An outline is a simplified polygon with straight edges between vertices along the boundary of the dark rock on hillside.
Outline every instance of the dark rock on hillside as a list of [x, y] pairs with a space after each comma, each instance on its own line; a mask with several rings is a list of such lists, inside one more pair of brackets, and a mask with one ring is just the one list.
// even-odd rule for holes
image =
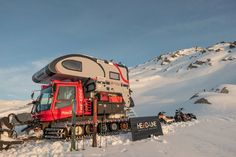
[[223, 57], [222, 61], [232, 61], [236, 59], [236, 58], [235, 58], [231, 56], [230, 57], [224, 58]]
[[161, 55], [157, 58], [159, 62], [160, 59], [161, 60], [163, 55]]
[[165, 65], [170, 63], [171, 62], [166, 56], [163, 61], [162, 60], [161, 65]]
[[222, 93], [228, 94], [229, 92], [229, 90], [225, 87], [219, 92]]
[[193, 103], [195, 104], [211, 104], [208, 100], [204, 98], [202, 98], [198, 99], [198, 100]]
[[207, 63], [203, 61], [198, 61], [198, 60], [195, 62], [193, 63], [196, 64], [201, 65]]
[[171, 57], [174, 58], [178, 57], [178, 55], [176, 54], [172, 54]]
[[171, 61], [166, 57], [164, 60], [164, 62], [170, 63]]
[[188, 71], [189, 69], [198, 68], [198, 66], [194, 65], [192, 63], [188, 65], [190, 66], [187, 67]]

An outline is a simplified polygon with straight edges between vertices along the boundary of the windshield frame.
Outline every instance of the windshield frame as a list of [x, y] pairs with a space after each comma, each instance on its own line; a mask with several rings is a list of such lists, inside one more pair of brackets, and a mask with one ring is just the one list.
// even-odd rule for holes
[[53, 90], [52, 86], [50, 86], [46, 88], [41, 90], [41, 92], [37, 102], [36, 111], [39, 112], [47, 110], [50, 110], [53, 99], [52, 92], [53, 94]]

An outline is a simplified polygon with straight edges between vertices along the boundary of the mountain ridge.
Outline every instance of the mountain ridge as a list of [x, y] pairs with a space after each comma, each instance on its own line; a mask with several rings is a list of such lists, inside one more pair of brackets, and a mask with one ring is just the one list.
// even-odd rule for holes
[[[221, 42], [206, 48], [199, 47], [195, 47], [179, 50], [158, 56], [144, 63], [130, 69], [130, 82], [132, 88], [137, 110], [137, 113], [146, 115], [151, 113], [154, 114], [159, 110], [173, 110], [173, 106], [183, 104], [188, 101], [190, 97], [197, 93], [219, 87], [223, 84], [236, 84], [236, 75], [234, 71], [236, 64], [236, 41], [232, 42]], [[144, 106], [146, 105], [152, 109], [148, 111]]]

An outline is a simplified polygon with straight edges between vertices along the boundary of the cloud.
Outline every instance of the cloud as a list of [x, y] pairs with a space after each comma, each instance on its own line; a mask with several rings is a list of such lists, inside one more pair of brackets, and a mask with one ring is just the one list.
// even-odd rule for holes
[[35, 68], [40, 69], [47, 65], [49, 63], [49, 59], [43, 59], [35, 61], [34, 61], [31, 63]]
[[0, 99], [6, 99], [10, 100], [15, 99], [20, 99], [22, 100], [29, 99], [32, 91], [39, 88], [39, 85], [34, 83], [32, 80], [32, 75], [39, 70], [49, 62], [46, 58], [42, 60], [37, 60], [30, 63], [27, 63], [23, 66], [0, 68]]

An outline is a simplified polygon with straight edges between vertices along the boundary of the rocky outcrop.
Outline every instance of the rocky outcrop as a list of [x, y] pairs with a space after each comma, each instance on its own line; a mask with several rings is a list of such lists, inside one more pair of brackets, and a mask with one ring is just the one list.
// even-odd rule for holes
[[225, 87], [221, 89], [223, 90], [220, 91], [220, 93], [228, 94], [229, 92], [229, 90]]
[[193, 103], [196, 104], [211, 104], [208, 100], [204, 98], [201, 98], [197, 100]]

